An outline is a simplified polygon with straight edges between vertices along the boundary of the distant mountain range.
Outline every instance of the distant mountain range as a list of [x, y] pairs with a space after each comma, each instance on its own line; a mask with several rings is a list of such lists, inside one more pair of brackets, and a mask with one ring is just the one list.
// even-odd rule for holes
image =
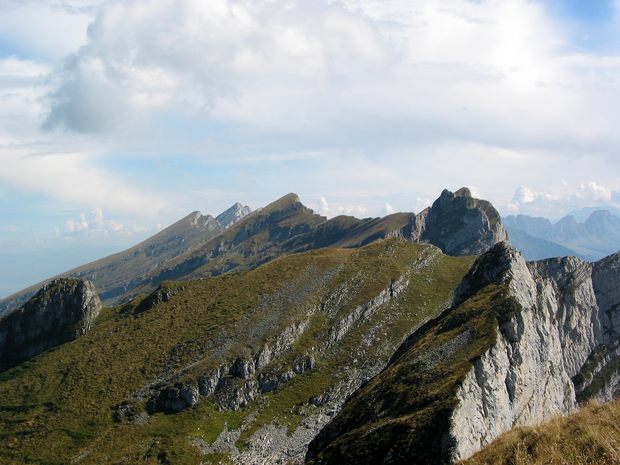
[[[445, 190], [432, 206], [416, 215], [412, 213], [397, 213], [381, 218], [358, 219], [351, 216], [339, 216], [329, 219], [316, 213], [302, 204], [296, 194], [291, 193], [254, 212], [238, 203], [215, 218], [196, 211], [145, 241], [127, 250], [66, 272], [54, 277], [70, 277], [90, 280], [97, 286], [101, 300], [107, 305], [125, 302], [137, 295], [152, 292], [164, 280], [194, 279], [254, 268], [284, 255], [325, 247], [359, 247], [379, 239], [397, 235], [419, 242], [431, 243], [450, 255], [474, 255], [482, 252], [491, 244], [507, 239], [499, 214], [489, 202], [473, 198], [469, 189], [463, 188], [454, 193]], [[8, 297], [0, 302], [0, 315], [26, 301], [48, 281], [44, 281]]]
[[504, 218], [504, 224], [509, 234], [512, 244], [522, 252], [527, 260], [536, 260], [554, 257], [572, 255], [590, 261], [597, 260], [620, 250], [620, 217], [613, 214], [607, 210], [598, 210], [592, 209], [585, 221], [581, 222], [571, 215], [566, 216], [554, 223], [545, 218], [524, 215], [510, 216]]

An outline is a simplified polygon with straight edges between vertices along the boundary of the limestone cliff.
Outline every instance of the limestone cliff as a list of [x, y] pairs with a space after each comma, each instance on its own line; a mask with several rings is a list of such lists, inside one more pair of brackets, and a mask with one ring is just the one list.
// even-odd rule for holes
[[0, 319], [0, 370], [4, 370], [60, 344], [73, 340], [85, 334], [92, 326], [101, 309], [101, 302], [92, 283], [76, 279], [60, 278], [52, 281], [43, 287], [35, 296], [22, 306]]
[[620, 375], [618, 324], [620, 316], [620, 255], [611, 256], [593, 265], [571, 257], [526, 263], [517, 251], [505, 243], [500, 243], [478, 259], [458, 289], [453, 307], [410, 337], [396, 353], [387, 369], [371, 381], [353, 396], [340, 413], [311, 443], [308, 458], [311, 463], [332, 464], [363, 463], [416, 464], [451, 463], [470, 456], [501, 434], [516, 426], [536, 424], [557, 415], [570, 413], [578, 407], [580, 401], [595, 397], [606, 401], [618, 391]]

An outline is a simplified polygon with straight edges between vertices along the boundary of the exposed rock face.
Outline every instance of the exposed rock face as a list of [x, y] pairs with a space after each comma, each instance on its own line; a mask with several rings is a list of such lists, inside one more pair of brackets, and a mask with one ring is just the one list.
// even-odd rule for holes
[[101, 309], [101, 302], [92, 283], [75, 279], [59, 278], [48, 283], [27, 303], [0, 319], [0, 370], [6, 369], [31, 358], [55, 346], [75, 339], [85, 334], [92, 326]]
[[243, 205], [238, 202], [232, 206], [228, 209], [223, 212], [215, 218], [221, 225], [227, 228], [233, 225], [251, 213], [251, 208]]
[[417, 215], [416, 220], [412, 228], [411, 236], [415, 241], [428, 242], [438, 247], [445, 253], [451, 255], [476, 255], [484, 252], [497, 243], [508, 239], [499, 214], [492, 204], [487, 201], [473, 198], [469, 189], [463, 188], [453, 193], [445, 189], [441, 195], [430, 208]]
[[592, 265], [573, 257], [526, 263], [517, 251], [505, 243], [499, 243], [478, 259], [458, 289], [454, 307], [410, 337], [397, 352], [388, 368], [352, 397], [338, 417], [320, 433], [310, 446], [307, 458], [311, 463], [332, 464], [356, 463], [423, 464], [452, 463], [470, 456], [503, 433], [516, 426], [536, 424], [560, 414], [570, 413], [578, 407], [579, 401], [594, 398], [608, 400], [620, 390], [620, 338], [618, 334], [620, 319], [620, 253]]

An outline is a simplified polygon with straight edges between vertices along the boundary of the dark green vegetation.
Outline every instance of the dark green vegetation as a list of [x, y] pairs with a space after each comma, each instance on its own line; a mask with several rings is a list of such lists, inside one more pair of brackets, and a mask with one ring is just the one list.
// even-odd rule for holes
[[502, 319], [519, 309], [515, 301], [508, 296], [506, 287], [490, 284], [478, 289], [465, 301], [423, 326], [400, 347], [385, 370], [356, 392], [336, 418], [324, 429], [310, 445], [308, 457], [311, 463], [346, 464], [375, 464], [382, 463], [419, 465], [448, 463], [451, 444], [448, 436], [450, 417], [457, 403], [455, 394], [472, 365], [472, 361], [483, 354], [497, 340], [497, 319]]
[[556, 465], [615, 465], [620, 463], [620, 400], [606, 404], [592, 403], [573, 415], [553, 420], [536, 427], [527, 427], [517, 428], [505, 434], [468, 460], [461, 462], [462, 465]]
[[[448, 305], [455, 289], [473, 261], [470, 257], [456, 258], [442, 255], [435, 247], [411, 243], [400, 239], [388, 239], [357, 249], [324, 249], [276, 259], [254, 270], [192, 281], [163, 283], [158, 295], [138, 299], [122, 307], [104, 309], [92, 330], [77, 340], [51, 350], [0, 375], [0, 464], [84, 464], [121, 463], [184, 464], [215, 463], [227, 460], [225, 452], [206, 455], [195, 444], [211, 444], [223, 430], [242, 430], [236, 445], [242, 452], [254, 432], [264, 425], [275, 424], [294, 430], [301, 420], [317, 408], [310, 401], [350, 378], [354, 370], [362, 371], [382, 365], [409, 334]], [[301, 359], [312, 356], [313, 366], [238, 410], [227, 410], [218, 392], [181, 413], [145, 415], [144, 410], [148, 398], [134, 395], [152, 383], [169, 384], [188, 383], [220, 366], [229, 366], [237, 359], [251, 360], [266, 345], [291, 328], [305, 328], [261, 370], [265, 374], [287, 372]], [[252, 222], [241, 222], [223, 236], [220, 246], [246, 234], [245, 246], [226, 258], [224, 268], [236, 269], [234, 260], [270, 260], [274, 252], [264, 244], [312, 221], [313, 215], [302, 210], [294, 218], [308, 214], [306, 223], [299, 223], [285, 216], [263, 228], [258, 236], [250, 229]], [[409, 281], [402, 291], [362, 317], [354, 311], [391, 288], [400, 277]], [[436, 327], [435, 339], [416, 342], [431, 345], [461, 333], [459, 318]], [[465, 303], [456, 314], [478, 311], [502, 291], [498, 289], [490, 289]], [[477, 345], [487, 345], [492, 339], [483, 313], [472, 329], [482, 336]], [[135, 415], [131, 420], [114, 421], [116, 406], [124, 401], [129, 403]], [[458, 377], [459, 370], [438, 381], [435, 395]], [[367, 225], [367, 231], [382, 231], [386, 227]], [[225, 375], [228, 383], [238, 383], [240, 379]]]

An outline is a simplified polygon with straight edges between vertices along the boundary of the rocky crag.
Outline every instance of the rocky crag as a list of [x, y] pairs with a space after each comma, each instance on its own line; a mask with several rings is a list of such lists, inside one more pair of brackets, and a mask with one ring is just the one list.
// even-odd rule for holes
[[52, 281], [46, 285], [31, 299], [25, 304], [0, 320], [0, 371], [7, 369], [33, 357], [51, 348], [83, 336], [91, 328], [101, 309], [101, 303], [93, 285], [88, 281], [61, 278]]
[[618, 327], [620, 315], [620, 255], [616, 254], [592, 265], [573, 257], [526, 263], [517, 250], [501, 242], [479, 258], [459, 287], [454, 306], [413, 334], [396, 353], [385, 370], [355, 393], [340, 413], [311, 443], [307, 459], [310, 464], [431, 464], [452, 463], [471, 456], [501, 434], [516, 426], [536, 424], [552, 417], [574, 411], [581, 401], [593, 398], [608, 400], [618, 392], [620, 367]]
[[238, 202], [237, 202], [232, 206], [223, 212], [214, 219], [225, 228], [228, 228], [240, 221], [247, 216], [252, 212], [251, 207], [245, 206]]
[[438, 199], [428, 208], [419, 213], [411, 223], [409, 235], [413, 240], [430, 243], [438, 247], [445, 253], [449, 255], [477, 255], [486, 251], [496, 243], [509, 240], [507, 234], [503, 226], [500, 215], [490, 202], [474, 198], [468, 188], [462, 188], [453, 193], [445, 189]]

